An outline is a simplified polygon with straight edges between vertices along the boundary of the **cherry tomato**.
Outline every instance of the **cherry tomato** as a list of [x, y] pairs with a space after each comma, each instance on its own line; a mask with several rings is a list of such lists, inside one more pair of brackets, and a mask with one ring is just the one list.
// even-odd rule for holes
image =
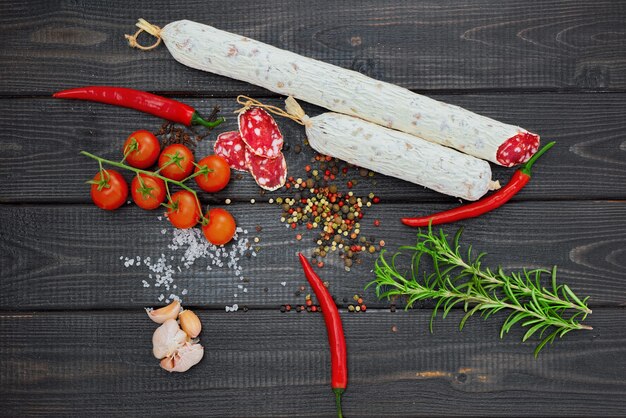
[[166, 215], [171, 223], [178, 228], [185, 229], [190, 228], [196, 225], [200, 218], [200, 210], [195, 196], [190, 192], [186, 190], [181, 190], [171, 195], [171, 199], [169, 202], [170, 207]]
[[123, 151], [124, 155], [126, 155], [126, 162], [130, 165], [137, 168], [144, 169], [150, 167], [155, 164], [159, 156], [160, 150], [160, 144], [157, 138], [150, 132], [146, 130], [138, 130], [130, 135], [124, 144]]
[[101, 178], [101, 171], [96, 174], [91, 182], [91, 197], [94, 203], [103, 210], [115, 210], [125, 203], [128, 195], [128, 186], [125, 180], [121, 174], [114, 170], [103, 170], [104, 175]]
[[230, 177], [230, 168], [225, 159], [217, 155], [209, 155], [198, 162], [195, 169], [196, 174], [203, 167], [207, 167], [211, 171], [207, 174], [202, 174], [195, 177], [195, 181], [201, 189], [207, 192], [216, 192], [222, 190], [229, 183]]
[[157, 209], [165, 199], [166, 193], [166, 189], [165, 182], [158, 178], [144, 174], [140, 174], [134, 177], [131, 184], [131, 192], [134, 202], [140, 207], [147, 210]]
[[194, 166], [194, 156], [191, 150], [187, 147], [181, 144], [174, 144], [166, 147], [161, 153], [158, 160], [158, 165], [160, 170], [160, 174], [170, 179], [178, 181], [187, 177], [192, 173]]
[[226, 210], [219, 208], [210, 209], [205, 216], [208, 218], [208, 223], [202, 226], [202, 230], [207, 240], [214, 245], [223, 245], [230, 241], [234, 236], [236, 228], [236, 224], [232, 215]]

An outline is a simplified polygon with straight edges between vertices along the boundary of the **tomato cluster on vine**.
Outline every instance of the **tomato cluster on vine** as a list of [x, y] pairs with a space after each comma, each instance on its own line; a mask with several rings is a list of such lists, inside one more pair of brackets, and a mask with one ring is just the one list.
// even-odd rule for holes
[[[216, 245], [222, 245], [230, 241], [235, 234], [236, 224], [232, 215], [224, 209], [212, 208], [203, 215], [201, 206], [195, 191], [183, 183], [193, 178], [200, 189], [210, 193], [218, 192], [226, 187], [230, 180], [230, 167], [224, 159], [217, 155], [208, 155], [196, 164], [194, 153], [184, 144], [171, 144], [162, 149], [159, 141], [153, 133], [141, 129], [131, 134], [123, 145], [123, 157], [121, 162], [110, 161], [87, 153], [83, 153], [97, 160], [100, 165], [100, 170], [91, 181], [91, 198], [96, 205], [105, 210], [114, 210], [122, 206], [128, 197], [129, 189], [125, 179], [118, 171], [102, 168], [103, 163], [130, 170], [136, 173], [130, 185], [130, 191], [133, 201], [140, 207], [147, 210], [153, 210], [163, 206], [167, 208], [166, 216], [173, 226], [184, 229], [195, 227], [200, 221], [203, 233], [209, 242]], [[178, 186], [183, 190], [170, 193], [169, 183]], [[158, 168], [153, 171], [146, 171], [156, 164]]]

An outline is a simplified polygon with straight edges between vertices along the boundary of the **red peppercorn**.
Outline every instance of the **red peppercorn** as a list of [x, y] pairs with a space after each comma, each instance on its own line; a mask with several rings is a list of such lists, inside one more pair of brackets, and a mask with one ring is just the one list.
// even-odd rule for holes
[[307, 172], [311, 171], [311, 169], [310, 165], [306, 165], [305, 167], [305, 171]]
[[308, 306], [312, 306], [312, 301], [313, 300], [309, 299], [307, 300], [306, 301], [306, 305]]
[[319, 261], [317, 264], [318, 267], [320, 268], [324, 267], [324, 263], [323, 261]]
[[366, 309], [366, 305], [362, 304], [361, 307], [361, 311], [365, 312], [367, 308]]
[[380, 202], [380, 198], [377, 196], [375, 196], [372, 200], [374, 201], [372, 202], [376, 204]]
[[317, 306], [312, 306], [311, 309], [312, 312], [317, 312], [318, 309]]
[[291, 228], [294, 229], [298, 226], [297, 225], [295, 222], [291, 224]]
[[288, 304], [286, 305], [285, 306], [286, 311], [290, 311], [291, 309], [291, 305]]
[[374, 219], [374, 225], [375, 227], [379, 227], [380, 225], [380, 220], [376, 219], [375, 221]]

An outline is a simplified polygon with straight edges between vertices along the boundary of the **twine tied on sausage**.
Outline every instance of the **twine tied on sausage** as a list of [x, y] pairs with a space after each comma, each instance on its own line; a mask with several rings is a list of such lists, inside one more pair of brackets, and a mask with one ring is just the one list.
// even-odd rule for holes
[[252, 107], [258, 107], [276, 115], [287, 118], [297, 123], [306, 127], [310, 127], [312, 123], [304, 111], [293, 97], [288, 97], [286, 101], [286, 108], [284, 110], [276, 106], [264, 104], [257, 100], [244, 95], [240, 95], [236, 98], [238, 103], [244, 107], [235, 111], [235, 113], [240, 113], [245, 111]]
[[[144, 19], [140, 17], [135, 25], [140, 29], [132, 35], [126, 34], [124, 35], [128, 42], [130, 47], [139, 49], [145, 51], [151, 50], [159, 46], [162, 41], [161, 34], [161, 27], [151, 24]], [[147, 46], [142, 45], [138, 43], [137, 38], [143, 31], [157, 38], [154, 44]]]

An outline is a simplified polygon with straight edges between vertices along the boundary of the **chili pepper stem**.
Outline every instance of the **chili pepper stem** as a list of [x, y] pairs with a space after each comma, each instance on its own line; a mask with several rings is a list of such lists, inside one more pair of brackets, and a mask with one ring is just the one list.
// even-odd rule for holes
[[333, 391], [335, 394], [337, 413], [338, 418], [343, 418], [341, 400], [342, 394], [344, 393], [344, 389], [340, 388], [334, 388]]
[[194, 112], [191, 119], [191, 124], [194, 125], [201, 125], [211, 129], [212, 128], [216, 127], [225, 121], [225, 118], [222, 117], [218, 118], [214, 121], [208, 121], [203, 118], [196, 112]]
[[548, 143], [531, 157], [531, 158], [518, 170], [529, 176], [531, 176], [531, 169], [536, 160], [540, 157], [551, 148], [555, 145], [556, 141], [553, 141]]
[[170, 200], [168, 185], [170, 183], [174, 184], [192, 193], [196, 200], [200, 215], [200, 221], [203, 221], [205, 218], [202, 212], [202, 208], [199, 200], [196, 191], [179, 181], [173, 180], [163, 176], [157, 172], [152, 172], [136, 168], [116, 161], [108, 160], [85, 151], [81, 151], [80, 154], [84, 155], [97, 161], [101, 165], [104, 163], [116, 167], [132, 171], [138, 174], [143, 174], [161, 179], [165, 182], [169, 198]]

